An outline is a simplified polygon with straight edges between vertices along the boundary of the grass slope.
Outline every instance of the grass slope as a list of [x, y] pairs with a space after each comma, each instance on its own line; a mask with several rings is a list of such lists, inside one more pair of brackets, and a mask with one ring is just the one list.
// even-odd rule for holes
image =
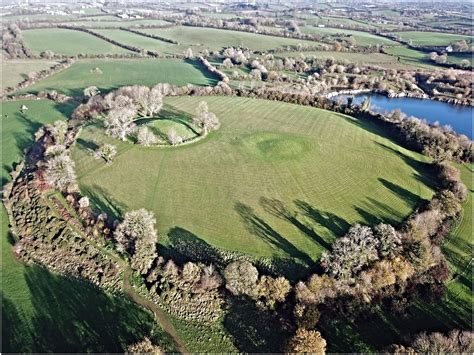
[[80, 31], [55, 28], [48, 28], [46, 29], [35, 29], [22, 31], [22, 33], [26, 46], [36, 53], [50, 50], [57, 54], [68, 55], [89, 54], [93, 55], [104, 54], [125, 54], [131, 52], [94, 36]]
[[[43, 80], [34, 85], [24, 89], [20, 92], [37, 92], [43, 90], [56, 90], [61, 93], [74, 96], [82, 95], [83, 89], [93, 85], [98, 87], [103, 92], [109, 91], [122, 86], [138, 84], [152, 86], [160, 82], [166, 82], [180, 86], [189, 83], [196, 85], [213, 85], [218, 81], [197, 61], [188, 62], [181, 60], [147, 59], [113, 60], [80, 60], [69, 68]], [[95, 72], [94, 68], [99, 68], [103, 74]]]
[[[407, 216], [421, 199], [429, 199], [432, 193], [427, 185], [429, 178], [421, 156], [401, 148], [382, 136], [375, 126], [344, 116], [313, 108], [262, 100], [224, 97], [206, 97], [209, 107], [221, 119], [221, 128], [200, 142], [179, 148], [165, 149], [134, 146], [106, 136], [95, 125], [85, 128], [73, 152], [81, 189], [100, 208], [117, 215], [131, 209], [146, 208], [156, 213], [160, 235], [169, 234], [169, 239], [181, 235], [182, 228], [197, 241], [202, 240], [215, 246], [261, 256], [288, 256], [308, 263], [317, 258], [337, 236], [342, 235], [353, 222], [372, 223], [382, 220], [397, 223]], [[192, 97], [166, 98], [166, 105], [160, 115], [164, 118], [189, 120], [201, 98]], [[91, 157], [86, 148], [106, 140], [118, 146], [119, 153], [113, 165], [107, 166]]]
[[[446, 295], [438, 302], [418, 301], [402, 316], [382, 308], [375, 316], [358, 320], [354, 322], [347, 320], [319, 323], [318, 328], [329, 343], [328, 352], [340, 353], [351, 352], [369, 352], [378, 351], [394, 343], [407, 343], [414, 335], [423, 331], [432, 332], [436, 331], [447, 332], [452, 329], [472, 330], [473, 289], [472, 278], [472, 210], [474, 169], [472, 165], [460, 166], [463, 181], [470, 191], [467, 202], [463, 204], [463, 218], [457, 227], [445, 241], [443, 250], [453, 271], [453, 280], [448, 282]], [[374, 337], [374, 329], [378, 331]]]
[[197, 53], [205, 48], [212, 50], [219, 50], [226, 47], [233, 46], [243, 46], [255, 51], [259, 50], [262, 51], [289, 46], [295, 46], [299, 43], [305, 43], [311, 46], [318, 44], [315, 42], [256, 34], [236, 31], [205, 28], [180, 26], [163, 29], [147, 29], [142, 32], [154, 34], [166, 38], [176, 40], [183, 49], [190, 47]]
[[317, 52], [312, 51], [308, 52], [291, 52], [279, 54], [275, 55], [280, 58], [289, 57], [298, 57], [302, 54], [307, 57], [311, 57], [325, 59], [345, 60], [349, 63], [366, 64], [396, 64], [397, 60], [392, 56], [386, 54], [380, 53], [372, 53], [369, 55], [363, 53], [343, 52], [329, 51], [325, 51]]
[[378, 44], [383, 45], [397, 45], [397, 43], [389, 39], [369, 33], [361, 31], [350, 30], [344, 29], [328, 28], [308, 27], [304, 27], [300, 30], [306, 34], [311, 34], [328, 35], [343, 39], [349, 37], [353, 37], [357, 45], [364, 46], [374, 45]]
[[42, 70], [47, 69], [58, 63], [54, 61], [42, 60], [3, 60], [1, 65], [2, 75], [1, 85], [2, 89], [14, 86], [26, 79], [28, 74], [32, 72], [38, 72]]
[[405, 31], [403, 32], [394, 32], [394, 34], [399, 35], [402, 39], [407, 40], [412, 40], [413, 45], [420, 46], [447, 46], [452, 43], [457, 41], [464, 40], [468, 43], [472, 43], [474, 37], [470, 36], [444, 33], [432, 32]]
[[388, 54], [392, 55], [397, 58], [400, 63], [415, 65], [413, 66], [425, 67], [435, 69], [441, 68], [438, 66], [429, 59], [428, 53], [426, 53], [416, 50], [402, 46], [393, 46], [395, 47], [386, 48], [385, 51]]
[[[78, 281], [59, 276], [37, 266], [26, 266], [15, 259], [11, 250], [13, 238], [9, 232], [7, 214], [2, 204], [1, 209], [1, 256], [2, 342], [1, 349], [5, 352], [121, 352], [126, 345], [136, 341], [149, 333], [156, 326], [152, 315], [123, 298], [115, 297]], [[33, 134], [40, 125], [59, 119], [64, 119], [72, 110], [71, 105], [59, 105], [49, 101], [40, 101], [2, 102], [2, 124], [1, 133], [2, 161], [2, 186], [7, 179], [12, 164], [21, 160], [23, 150], [33, 143]], [[18, 111], [21, 104], [27, 105], [29, 109], [27, 114], [23, 115]], [[155, 329], [155, 335], [163, 341], [164, 337], [160, 329]]]

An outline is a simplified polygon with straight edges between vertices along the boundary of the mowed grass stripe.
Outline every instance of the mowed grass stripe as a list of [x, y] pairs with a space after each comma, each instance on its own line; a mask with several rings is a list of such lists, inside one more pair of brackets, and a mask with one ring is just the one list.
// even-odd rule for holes
[[[117, 158], [114, 164], [103, 169], [93, 169], [98, 163], [88, 156], [79, 145], [73, 150], [82, 189], [91, 190], [94, 185], [101, 185], [105, 194], [95, 196], [96, 200], [110, 199], [122, 209], [148, 208], [155, 213], [160, 235], [165, 235], [175, 227], [184, 228], [210, 244], [223, 248], [261, 256], [294, 257], [303, 261], [316, 260], [333, 239], [343, 234], [354, 222], [371, 223], [380, 221], [401, 222], [421, 200], [432, 197], [432, 191], [423, 181], [430, 179], [425, 163], [426, 159], [420, 155], [401, 148], [386, 138], [379, 136], [380, 131], [372, 124], [319, 109], [265, 100], [231, 97], [170, 97], [165, 99], [165, 104], [192, 117], [199, 102], [204, 100], [221, 121], [220, 129], [197, 143], [173, 149], [133, 147]], [[81, 135], [84, 140], [107, 140], [102, 131], [85, 129]], [[291, 220], [271, 211], [267, 202], [281, 204], [297, 221]], [[115, 144], [120, 147], [132, 145], [115, 140]], [[81, 171], [91, 172], [85, 177]]]

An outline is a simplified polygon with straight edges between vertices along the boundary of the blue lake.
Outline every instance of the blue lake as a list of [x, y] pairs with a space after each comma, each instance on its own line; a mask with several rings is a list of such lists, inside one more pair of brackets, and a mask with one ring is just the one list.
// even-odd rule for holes
[[[374, 94], [368, 95], [359, 95], [354, 97], [354, 103], [359, 104], [367, 97], [370, 97], [371, 103], [371, 110], [381, 113], [398, 109], [403, 112], [408, 116], [414, 116], [418, 118], [423, 119], [432, 124], [438, 123], [443, 126], [448, 125], [456, 132], [468, 136], [472, 141], [473, 137], [473, 115], [474, 111], [472, 107], [457, 105], [431, 100], [426, 100], [410, 98], [387, 98], [386, 96]], [[342, 95], [345, 97], [348, 95]]]

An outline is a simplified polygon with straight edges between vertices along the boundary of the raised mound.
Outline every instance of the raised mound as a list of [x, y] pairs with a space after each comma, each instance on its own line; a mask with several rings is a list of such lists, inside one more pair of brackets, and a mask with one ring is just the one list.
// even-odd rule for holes
[[[96, 125], [85, 128], [73, 152], [81, 189], [101, 209], [117, 215], [131, 209], [145, 208], [153, 211], [157, 218], [162, 244], [174, 244], [186, 235], [186, 241], [204, 241], [214, 246], [260, 256], [290, 256], [305, 262], [318, 258], [336, 237], [342, 235], [352, 223], [401, 222], [421, 200], [431, 198], [432, 192], [429, 186], [430, 177], [422, 156], [402, 148], [383, 136], [376, 126], [339, 114], [313, 108], [264, 100], [229, 97], [167, 97], [161, 115], [189, 121], [199, 102], [204, 99], [221, 121], [221, 127], [204, 139], [189, 145], [170, 149], [140, 147], [105, 136], [103, 130]], [[87, 153], [87, 148], [105, 141], [118, 145], [118, 154], [112, 166], [96, 160]]]

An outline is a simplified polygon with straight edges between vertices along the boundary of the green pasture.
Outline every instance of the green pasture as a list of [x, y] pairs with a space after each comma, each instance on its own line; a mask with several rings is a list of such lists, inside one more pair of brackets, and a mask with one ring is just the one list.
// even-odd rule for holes
[[97, 55], [104, 54], [126, 54], [131, 52], [120, 47], [114, 45], [90, 34], [79, 31], [56, 28], [46, 28], [44, 29], [34, 29], [22, 31], [22, 33], [26, 46], [36, 53], [50, 50], [57, 54], [72, 56], [82, 54]]
[[48, 60], [19, 60], [15, 59], [13, 60], [3, 60], [1, 65], [2, 75], [2, 89], [9, 87], [13, 87], [27, 78], [28, 74], [32, 72], [38, 72], [42, 70], [47, 69], [58, 63], [57, 62]]
[[301, 28], [301, 32], [308, 34], [315, 34], [323, 36], [327, 35], [333, 37], [337, 39], [343, 39], [354, 38], [356, 45], [362, 46], [377, 45], [396, 45], [397, 43], [391, 40], [371, 33], [360, 31], [351, 30], [334, 28], [322, 28], [311, 26], [312, 27], [308, 26]]
[[76, 22], [69, 22], [66, 24], [77, 26], [82, 26], [90, 28], [117, 27], [115, 28], [124, 27], [131, 27], [143, 25], [161, 26], [170, 24], [169, 22], [161, 20], [150, 20], [146, 19], [132, 20], [121, 19], [117, 17], [113, 18], [105, 18], [99, 17], [100, 21], [97, 21], [97, 17], [89, 20], [80, 20]]
[[411, 64], [409, 65], [424, 67], [434, 69], [441, 68], [429, 59], [428, 53], [409, 48], [402, 46], [396, 46], [394, 47], [390, 47], [385, 49], [386, 53], [395, 57], [398, 62], [405, 64]]
[[389, 55], [381, 53], [370, 53], [370, 55], [363, 53], [347, 52], [325, 51], [310, 51], [308, 52], [299, 52], [279, 53], [274, 56], [284, 59], [282, 58], [287, 57], [299, 57], [303, 56], [324, 59], [333, 59], [339, 61], [345, 61], [349, 63], [366, 64], [394, 64], [397, 62], [395, 58]]
[[405, 31], [403, 32], [394, 32], [394, 34], [399, 35], [402, 39], [407, 40], [411, 40], [413, 45], [418, 46], [447, 46], [457, 41], [464, 40], [469, 44], [470, 42], [472, 45], [473, 37], [469, 36], [453, 34], [433, 32]]
[[133, 59], [81, 60], [75, 63], [69, 68], [43, 80], [21, 91], [22, 92], [33, 92], [54, 90], [72, 96], [82, 96], [83, 89], [90, 86], [97, 86], [103, 93], [122, 86], [135, 84], [153, 86], [162, 81], [181, 86], [190, 83], [196, 85], [215, 85], [217, 81], [216, 77], [210, 74], [203, 65], [196, 61], [187, 61], [176, 59], [156, 59], [146, 58], [144, 59]]
[[[391, 309], [380, 308], [373, 317], [359, 319], [354, 322], [343, 318], [337, 321], [329, 320], [321, 322], [318, 327], [328, 342], [328, 351], [336, 353], [357, 352], [377, 352], [391, 344], [407, 343], [415, 335], [423, 331], [430, 332], [436, 331], [446, 333], [453, 329], [472, 330], [472, 311], [473, 307], [472, 288], [472, 248], [473, 244], [472, 215], [473, 185], [474, 171], [472, 165], [457, 166], [461, 171], [463, 181], [469, 189], [468, 201], [463, 204], [463, 212], [461, 221], [446, 238], [443, 247], [443, 251], [453, 272], [453, 279], [448, 282], [445, 296], [440, 300], [430, 302], [429, 300], [418, 300], [402, 315], [395, 313]], [[374, 329], [377, 329], [377, 336], [374, 336]], [[339, 334], [344, 334], [343, 338]]]
[[[183, 54], [185, 49], [180, 46], [170, 43], [148, 37], [122, 30], [118, 29], [99, 29], [94, 31], [99, 33], [120, 43], [157, 52], [161, 54]], [[142, 28], [140, 31], [144, 31]]]
[[[126, 345], [136, 341], [149, 333], [155, 325], [152, 315], [123, 298], [110, 295], [84, 283], [52, 273], [38, 266], [27, 266], [16, 260], [12, 252], [13, 238], [9, 231], [9, 224], [6, 212], [2, 204], [1, 209], [1, 252], [2, 338], [2, 352], [8, 353], [55, 352], [59, 353], [72, 352], [122, 352]], [[1, 175], [3, 184], [10, 179], [8, 174], [14, 164], [22, 159], [24, 149], [28, 148], [34, 141], [34, 132], [43, 124], [67, 117], [72, 112], [73, 106], [42, 100], [2, 102], [1, 131], [2, 163]], [[24, 103], [29, 109], [24, 115], [20, 111], [20, 107]]]
[[172, 28], [160, 29], [144, 29], [143, 32], [158, 35], [165, 38], [174, 40], [178, 42], [184, 50], [189, 47], [198, 52], [206, 48], [210, 50], [220, 50], [226, 47], [233, 46], [240, 46], [247, 47], [252, 50], [259, 51], [266, 51], [272, 49], [290, 46], [297, 46], [298, 43], [306, 44], [313, 47], [317, 42], [299, 40], [295, 39], [263, 35], [236, 31], [206, 28], [182, 26], [177, 26]]
[[[81, 191], [89, 197], [96, 207], [118, 217], [128, 210], [144, 208], [155, 212], [162, 244], [167, 244], [169, 231], [184, 230], [197, 242], [203, 241], [215, 246], [259, 256], [289, 257], [308, 264], [317, 259], [336, 237], [345, 233], [351, 224], [358, 222], [370, 224], [385, 221], [397, 224], [404, 218], [423, 200], [431, 197], [431, 179], [424, 157], [393, 144], [375, 125], [344, 116], [313, 108], [255, 99], [220, 97], [181, 97], [166, 99], [159, 118], [169, 120], [190, 121], [198, 102], [204, 99], [221, 121], [220, 129], [197, 143], [175, 148], [143, 148], [105, 136], [103, 130], [96, 124], [85, 127], [73, 151]], [[90, 149], [105, 141], [117, 145], [118, 154], [113, 165], [106, 165], [90, 156]]]
[[310, 15], [305, 20], [306, 25], [315, 25], [313, 26], [322, 25], [332, 27], [341, 27], [341, 28], [345, 27], [354, 26], [363, 27], [369, 29], [374, 27], [373, 25], [359, 20], [355, 20], [345, 17], [318, 16]]

